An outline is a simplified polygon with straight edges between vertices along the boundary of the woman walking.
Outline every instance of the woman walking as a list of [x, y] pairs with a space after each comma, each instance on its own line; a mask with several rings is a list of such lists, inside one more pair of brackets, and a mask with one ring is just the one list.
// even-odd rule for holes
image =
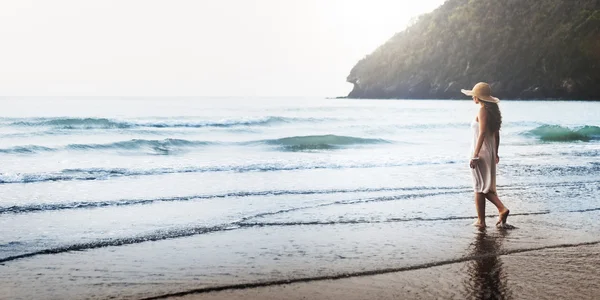
[[461, 90], [465, 95], [472, 96], [473, 101], [480, 106], [478, 114], [471, 124], [473, 131], [473, 141], [471, 149], [471, 157], [470, 164], [475, 195], [475, 203], [478, 219], [474, 225], [481, 227], [485, 227], [485, 200], [486, 198], [496, 206], [499, 212], [499, 219], [496, 226], [505, 226], [510, 210], [506, 208], [499, 198], [496, 191], [496, 165], [499, 161], [498, 153], [500, 140], [499, 131], [502, 123], [501, 114], [498, 105], [499, 99], [492, 96], [489, 84], [481, 82], [474, 86], [472, 90]]

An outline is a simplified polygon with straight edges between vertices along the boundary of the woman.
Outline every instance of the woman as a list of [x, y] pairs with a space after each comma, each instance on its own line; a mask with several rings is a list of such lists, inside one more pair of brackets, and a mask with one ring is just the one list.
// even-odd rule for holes
[[500, 111], [498, 105], [499, 99], [491, 96], [491, 89], [488, 83], [479, 82], [472, 90], [461, 90], [465, 95], [472, 96], [474, 102], [481, 105], [477, 116], [471, 124], [474, 134], [473, 145], [472, 143], [470, 166], [472, 170], [472, 176], [475, 195], [475, 203], [478, 219], [473, 225], [485, 228], [485, 200], [486, 198], [496, 206], [499, 212], [499, 219], [496, 226], [505, 226], [510, 211], [503, 204], [497, 195], [496, 190], [496, 165], [499, 161], [498, 151], [500, 139], [499, 132], [502, 123]]

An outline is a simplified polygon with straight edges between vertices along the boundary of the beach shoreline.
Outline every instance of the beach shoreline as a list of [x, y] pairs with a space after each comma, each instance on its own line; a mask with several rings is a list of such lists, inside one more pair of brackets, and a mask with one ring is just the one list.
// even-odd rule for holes
[[[511, 211], [508, 221], [516, 230], [495, 229], [498, 211], [488, 202], [485, 235], [472, 225], [476, 218], [468, 159], [472, 135], [469, 125], [478, 108], [469, 101], [325, 101], [319, 97], [300, 102], [261, 98], [204, 99], [200, 100], [157, 98], [126, 101], [112, 99], [87, 99], [92, 108], [79, 106], [77, 99], [22, 99], [10, 102], [1, 122], [3, 168], [0, 179], [0, 299], [137, 299], [174, 296], [205, 298], [303, 298], [311, 299], [468, 298], [476, 290], [488, 290], [504, 297], [537, 294], [512, 283], [513, 278], [532, 282], [543, 292], [546, 281], [579, 289], [570, 293], [585, 298], [598, 289], [588, 280], [600, 278], [594, 269], [564, 278], [551, 270], [562, 270], [553, 261], [584, 270], [590, 265], [598, 265], [596, 253], [586, 259], [565, 250], [548, 248], [583, 245], [600, 241], [600, 200], [598, 186], [600, 142], [599, 103], [506, 101], [503, 105], [502, 159], [498, 167], [498, 195]], [[542, 254], [550, 257], [535, 264], [510, 262], [527, 254], [536, 259]], [[499, 277], [481, 276], [499, 268]], [[542, 265], [543, 274], [528, 274]]]
[[513, 298], [532, 299], [561, 299], [565, 298], [586, 299], [595, 299], [600, 293], [600, 284], [597, 280], [600, 276], [600, 270], [592, 266], [600, 264], [600, 242], [593, 242], [574, 245], [559, 245], [537, 249], [524, 249], [502, 253], [482, 255], [478, 257], [469, 257], [445, 262], [422, 265], [393, 270], [382, 270], [345, 276], [341, 275], [334, 278], [316, 278], [300, 280], [291, 283], [277, 282], [227, 286], [219, 288], [203, 289], [155, 297], [147, 299], [207, 299], [211, 300], [240, 299], [404, 299], [505, 299]]

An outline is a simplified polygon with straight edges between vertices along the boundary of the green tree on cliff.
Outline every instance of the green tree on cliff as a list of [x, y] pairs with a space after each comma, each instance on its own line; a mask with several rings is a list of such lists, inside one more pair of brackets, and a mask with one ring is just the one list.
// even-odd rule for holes
[[571, 99], [600, 99], [600, 0], [447, 0], [443, 5], [434, 11], [421, 17], [405, 30], [397, 34], [379, 48], [356, 64], [346, 80], [356, 85], [348, 97], [357, 98], [460, 98], [459, 88], [470, 87], [480, 80], [490, 82], [495, 94], [502, 98], [541, 99], [546, 98]]

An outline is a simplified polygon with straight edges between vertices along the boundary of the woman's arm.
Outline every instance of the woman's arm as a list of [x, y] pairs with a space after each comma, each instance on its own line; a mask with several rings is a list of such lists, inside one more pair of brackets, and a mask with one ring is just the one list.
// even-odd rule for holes
[[496, 131], [495, 135], [496, 145], [496, 164], [500, 163], [499, 162], [499, 152], [500, 136], [499, 131]]
[[487, 114], [484, 108], [482, 107], [479, 112], [478, 116], [479, 124], [479, 135], [477, 141], [477, 142], [473, 156], [475, 158], [477, 158], [484, 142], [487, 126]]
[[479, 124], [479, 135], [478, 137], [476, 146], [470, 164], [471, 168], [475, 168], [477, 160], [485, 138], [487, 118], [487, 114], [485, 110], [486, 109], [482, 107], [479, 112], [478, 116]]

